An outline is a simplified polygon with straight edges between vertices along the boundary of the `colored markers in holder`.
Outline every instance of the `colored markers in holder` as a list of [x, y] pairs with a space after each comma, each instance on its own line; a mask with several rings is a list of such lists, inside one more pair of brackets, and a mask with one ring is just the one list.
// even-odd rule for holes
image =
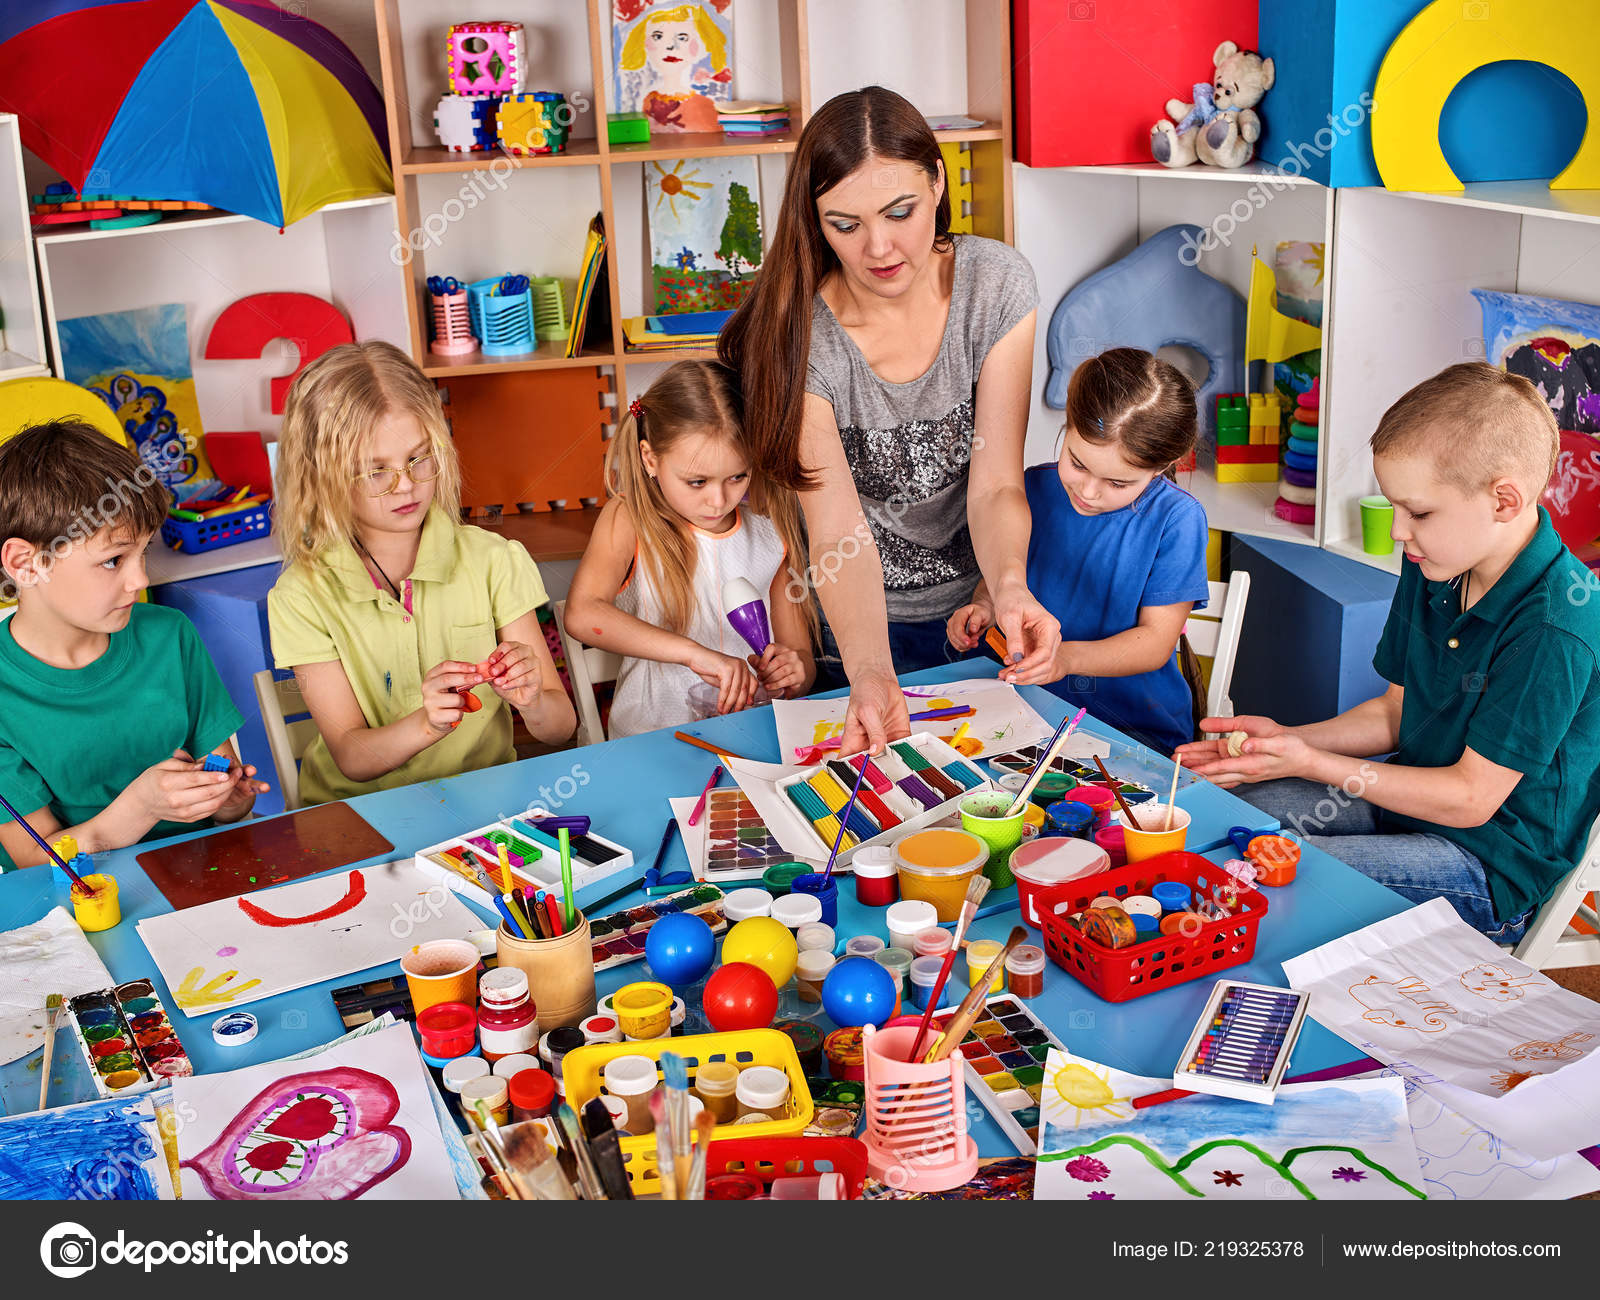
[[150, 981], [137, 980], [107, 990], [79, 995], [67, 1000], [69, 1020], [101, 1097], [145, 1090], [176, 1077], [193, 1075], [194, 1069]]
[[[526, 815], [505, 819], [419, 851], [414, 857], [417, 866], [443, 880], [451, 889], [488, 907], [503, 893], [498, 851], [505, 849], [514, 891], [527, 887], [563, 894], [559, 839], [540, 828], [538, 818]], [[591, 833], [570, 837], [573, 892], [634, 866], [631, 850]]]
[[1294, 990], [1223, 980], [1216, 983], [1206, 1007], [1186, 1045], [1173, 1079], [1176, 1088], [1271, 1104], [1275, 1100], [1276, 1090], [1283, 1077], [1306, 1013], [1309, 995]]

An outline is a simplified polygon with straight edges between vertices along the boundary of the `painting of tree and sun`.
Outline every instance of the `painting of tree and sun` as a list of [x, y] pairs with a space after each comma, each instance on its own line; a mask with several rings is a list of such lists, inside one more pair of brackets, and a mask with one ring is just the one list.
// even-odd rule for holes
[[1273, 1105], [1201, 1094], [1135, 1110], [1133, 1099], [1170, 1088], [1173, 1081], [1134, 1075], [1053, 1049], [1047, 1058], [1041, 1098], [1041, 1132], [1035, 1188], [1035, 1199], [1101, 1200], [1230, 1199], [1242, 1200], [1426, 1199], [1401, 1080], [1380, 1078], [1283, 1085]]
[[652, 162], [646, 170], [646, 196], [651, 238], [654, 314], [732, 310], [741, 304], [752, 286], [763, 255], [757, 164], [753, 157], [716, 157]]

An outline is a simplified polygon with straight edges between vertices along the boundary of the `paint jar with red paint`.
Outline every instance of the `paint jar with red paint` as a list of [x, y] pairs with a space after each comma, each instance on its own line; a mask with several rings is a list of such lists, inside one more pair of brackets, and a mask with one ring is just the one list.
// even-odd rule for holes
[[865, 846], [853, 856], [850, 866], [854, 876], [857, 902], [865, 906], [888, 906], [899, 899], [898, 877], [890, 846]]
[[525, 972], [514, 967], [499, 967], [484, 974], [479, 983], [478, 1034], [485, 1058], [494, 1062], [506, 1056], [533, 1052], [538, 1046], [538, 1029], [535, 1007], [530, 997], [528, 977]]
[[1006, 957], [1005, 968], [1009, 991], [1018, 998], [1030, 999], [1043, 993], [1046, 958], [1043, 949], [1033, 945], [1019, 945]]
[[509, 1080], [508, 1089], [513, 1118], [517, 1121], [545, 1118], [552, 1114], [556, 1105], [557, 1092], [554, 1077], [540, 1069], [525, 1069], [520, 1071]]
[[477, 1046], [477, 1018], [472, 1008], [463, 1003], [442, 1003], [427, 1008], [417, 1014], [416, 1021], [424, 1053], [434, 1058], [445, 1060], [468, 1054]]

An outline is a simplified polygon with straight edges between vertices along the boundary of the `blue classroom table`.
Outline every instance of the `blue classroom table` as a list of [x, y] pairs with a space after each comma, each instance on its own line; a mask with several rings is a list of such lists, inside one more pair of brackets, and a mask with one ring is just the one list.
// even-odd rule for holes
[[[591, 815], [600, 832], [633, 848], [641, 874], [660, 839], [669, 796], [691, 795], [701, 789], [717, 760], [662, 731], [353, 799], [350, 803], [395, 846], [393, 858], [537, 803], [551, 804], [575, 783], [578, 791], [558, 811]], [[1141, 1074], [1168, 1076], [1213, 982], [1208, 977], [1120, 1004], [1107, 1003], [1050, 963], [1043, 995], [1029, 1004], [1071, 1051]], [[1404, 899], [1324, 854], [1307, 847], [1296, 882], [1271, 893], [1254, 960], [1225, 972], [1227, 977], [1281, 985], [1280, 961], [1407, 908]], [[345, 1032], [332, 1005], [331, 990], [398, 972], [398, 962], [245, 1005], [261, 1022], [257, 1039], [241, 1047], [220, 1048], [209, 1035], [213, 1013], [173, 1019], [198, 1072], [209, 1073], [277, 1059], [336, 1038]], [[138, 937], [134, 922], [172, 909], [135, 861], [146, 844], [100, 856], [95, 865], [118, 879], [124, 920], [113, 930], [89, 936], [115, 979], [154, 978], [170, 1011], [176, 1007]], [[1190, 846], [1219, 861], [1228, 856], [1226, 829], [1236, 823], [1269, 830], [1276, 824], [1230, 794], [1204, 782], [1179, 790], [1178, 803], [1193, 814]], [[697, 724], [690, 729], [753, 759], [778, 761], [777, 739], [768, 708]], [[53, 905], [49, 871], [37, 868], [0, 875], [0, 931], [37, 922]], [[1351, 1062], [1359, 1053], [1327, 1031], [1308, 1022], [1295, 1054], [1296, 1072]], [[1150, 782], [1170, 764], [1086, 717], [1083, 728], [1113, 740], [1112, 770]], [[58, 1040], [52, 1104], [93, 1095], [71, 1039]], [[872, 933], [888, 938], [882, 910], [861, 907], [847, 878], [839, 896], [839, 937]], [[3, 1068], [3, 1095], [10, 1110], [32, 1109], [37, 1103], [38, 1055]], [[970, 1105], [974, 1136], [984, 1157], [1011, 1154], [1014, 1147], [985, 1111]], [[991, 673], [992, 663], [969, 661], [905, 677], [906, 684], [936, 684]], [[1029, 703], [1052, 725], [1065, 715], [1064, 701], [1040, 688], [1024, 687]], [[973, 937], [1004, 938], [1019, 919], [1014, 910], [981, 919], [973, 926]], [[641, 962], [598, 973], [600, 996], [641, 977]], [[965, 994], [964, 967], [959, 961], [952, 972], [949, 1002]], [[621, 883], [612, 879], [578, 892], [578, 906]], [[663, 869], [683, 869], [683, 847], [675, 841]], [[639, 903], [636, 892], [605, 906], [607, 912]], [[499, 919], [478, 908], [488, 928]], [[1015, 898], [1011, 889], [990, 897]]]

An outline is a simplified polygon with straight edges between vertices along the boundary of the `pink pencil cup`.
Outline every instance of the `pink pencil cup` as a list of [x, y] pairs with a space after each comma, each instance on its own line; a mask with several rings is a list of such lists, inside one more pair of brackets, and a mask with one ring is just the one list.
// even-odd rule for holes
[[478, 340], [472, 333], [469, 317], [468, 292], [464, 289], [455, 294], [431, 295], [434, 340], [430, 344], [430, 352], [439, 355], [462, 355], [478, 350]]
[[866, 1025], [863, 1030], [866, 1131], [870, 1175], [896, 1188], [911, 1191], [943, 1191], [962, 1185], [975, 1176], [979, 1164], [976, 1143], [968, 1136], [965, 1100], [964, 1058], [958, 1052], [934, 1065], [905, 1061], [918, 1034], [917, 1024], [878, 1030]]

